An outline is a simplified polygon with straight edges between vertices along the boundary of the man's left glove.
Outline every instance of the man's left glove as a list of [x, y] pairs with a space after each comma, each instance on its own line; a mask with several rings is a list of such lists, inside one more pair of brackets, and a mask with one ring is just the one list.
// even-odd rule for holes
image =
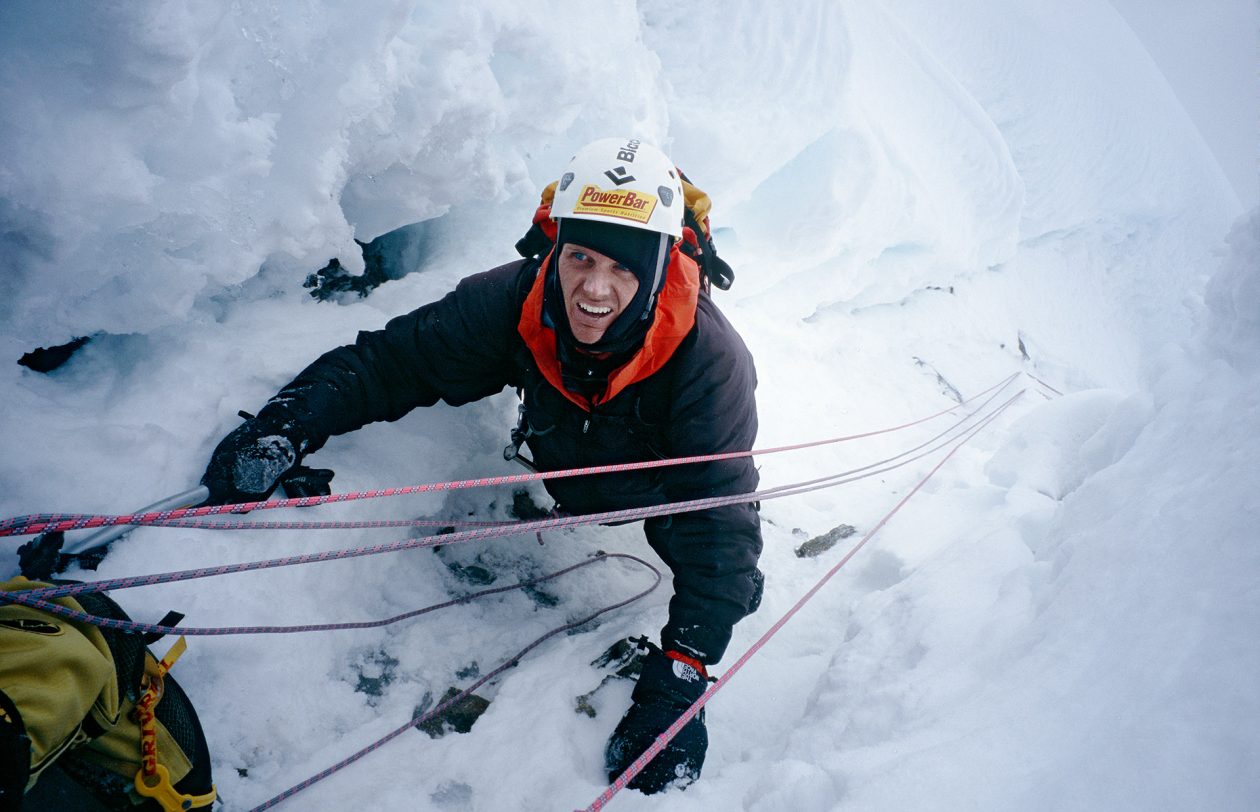
[[203, 505], [221, 505], [265, 500], [274, 490], [281, 477], [298, 463], [309, 445], [306, 433], [298, 423], [280, 412], [264, 410], [256, 417], [249, 418], [221, 441], [215, 449], [200, 483], [211, 491]]

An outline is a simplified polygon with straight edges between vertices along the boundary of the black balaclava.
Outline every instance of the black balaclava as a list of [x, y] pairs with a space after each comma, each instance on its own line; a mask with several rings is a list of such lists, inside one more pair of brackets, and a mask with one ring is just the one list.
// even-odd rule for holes
[[[597, 221], [565, 218], [559, 220], [558, 234], [544, 289], [544, 318], [557, 333], [557, 352], [566, 388], [590, 397], [606, 389], [608, 375], [638, 350], [655, 318], [657, 297], [664, 285], [672, 238], [666, 234]], [[557, 267], [562, 250], [567, 243], [575, 243], [604, 254], [631, 269], [639, 280], [639, 286], [632, 300], [596, 344], [581, 344], [575, 339], [569, 325]]]

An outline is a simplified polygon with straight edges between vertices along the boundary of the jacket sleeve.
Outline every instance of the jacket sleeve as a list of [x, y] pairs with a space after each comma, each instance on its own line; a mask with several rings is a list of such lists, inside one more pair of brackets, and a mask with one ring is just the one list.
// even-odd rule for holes
[[[762, 543], [757, 505], [744, 503], [651, 519], [644, 524], [651, 545], [673, 570], [675, 594], [670, 603], [669, 622], [662, 632], [662, 647], [691, 649], [709, 664], [721, 659], [736, 621], [755, 610], [760, 598], [762, 576], [756, 566]], [[676, 381], [670, 411], [668, 456], [686, 456], [752, 449], [758, 429], [755, 396], [756, 376], [752, 358], [735, 330], [713, 309], [714, 319], [699, 320], [697, 342]], [[757, 489], [758, 475], [750, 456], [732, 460], [667, 468], [663, 478], [667, 496], [673, 501], [752, 492]]]
[[517, 262], [465, 278], [446, 297], [389, 321], [382, 330], [359, 333], [355, 343], [329, 351], [312, 363], [270, 400], [263, 411], [279, 410], [298, 422], [308, 435], [310, 451], [320, 447], [330, 436], [352, 431], [374, 421], [395, 421], [417, 406], [429, 406], [441, 400], [456, 406], [499, 392], [512, 380], [511, 361], [519, 316], [516, 285], [524, 264]]

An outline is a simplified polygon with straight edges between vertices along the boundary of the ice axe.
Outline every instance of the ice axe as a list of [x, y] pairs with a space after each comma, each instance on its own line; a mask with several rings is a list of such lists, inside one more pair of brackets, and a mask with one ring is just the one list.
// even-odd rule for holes
[[[81, 538], [66, 542], [64, 531], [46, 532], [18, 548], [20, 570], [22, 575], [32, 580], [47, 580], [55, 574], [62, 572], [72, 561], [78, 560], [92, 569], [100, 562], [111, 543], [132, 529], [131, 525], [113, 525], [96, 531]], [[137, 514], [190, 507], [199, 504], [209, 497], [209, 491], [204, 485], [165, 498], [133, 512]]]
[[[63, 530], [43, 533], [18, 548], [20, 573], [31, 580], [47, 580], [63, 571], [72, 563], [76, 562], [87, 569], [95, 569], [107, 553], [112, 542], [134, 529], [132, 525], [114, 525], [99, 530], [75, 540], [67, 541]], [[326, 469], [313, 469], [300, 465], [287, 472], [280, 480], [279, 487], [288, 498], [331, 494], [330, 482], [334, 472]], [[142, 514], [197, 506], [206, 501], [211, 492], [203, 484], [189, 490], [167, 497], [137, 510], [132, 514]]]

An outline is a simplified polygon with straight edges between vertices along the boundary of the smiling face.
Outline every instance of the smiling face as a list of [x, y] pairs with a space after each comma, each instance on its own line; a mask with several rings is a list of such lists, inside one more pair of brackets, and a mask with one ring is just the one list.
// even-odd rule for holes
[[639, 280], [630, 268], [599, 252], [576, 243], [565, 243], [558, 261], [557, 270], [564, 299], [565, 310], [573, 337], [582, 344], [595, 344], [634, 298], [639, 286]]

